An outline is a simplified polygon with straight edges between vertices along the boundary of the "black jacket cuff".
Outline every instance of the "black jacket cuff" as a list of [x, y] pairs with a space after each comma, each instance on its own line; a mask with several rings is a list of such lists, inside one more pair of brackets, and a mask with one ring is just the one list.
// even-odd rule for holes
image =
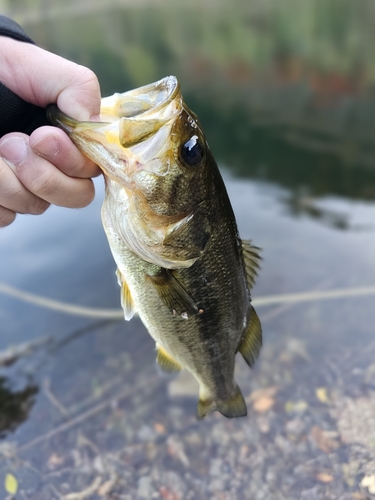
[[[46, 116], [45, 109], [34, 105], [23, 100], [0, 82], [0, 137], [8, 133], [17, 131], [29, 134], [38, 127], [49, 124]], [[16, 40], [34, 44], [32, 40], [15, 21], [4, 16], [0, 15], [0, 35], [10, 37]]]

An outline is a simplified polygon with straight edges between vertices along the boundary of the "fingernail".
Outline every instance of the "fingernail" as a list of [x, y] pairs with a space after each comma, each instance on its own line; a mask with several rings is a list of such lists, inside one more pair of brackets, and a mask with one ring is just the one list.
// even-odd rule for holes
[[27, 143], [23, 137], [11, 137], [4, 140], [0, 145], [0, 154], [4, 160], [9, 162], [15, 165], [19, 164], [26, 158], [27, 152]]
[[36, 154], [44, 156], [56, 156], [60, 150], [60, 146], [59, 142], [56, 137], [44, 137], [37, 142], [33, 145], [33, 149]]

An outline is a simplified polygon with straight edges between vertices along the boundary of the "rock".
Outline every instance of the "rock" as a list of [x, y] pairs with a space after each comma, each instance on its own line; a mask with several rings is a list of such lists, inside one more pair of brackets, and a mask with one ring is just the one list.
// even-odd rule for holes
[[152, 486], [152, 480], [150, 476], [144, 476], [139, 478], [138, 483], [138, 488], [137, 492], [138, 498], [143, 499], [149, 499], [151, 496], [153, 491]]

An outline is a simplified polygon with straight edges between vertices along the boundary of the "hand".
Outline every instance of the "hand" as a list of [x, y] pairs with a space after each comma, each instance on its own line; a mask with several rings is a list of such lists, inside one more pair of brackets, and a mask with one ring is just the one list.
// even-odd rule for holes
[[[94, 188], [91, 178], [100, 174], [99, 168], [83, 155], [79, 151], [64, 132], [52, 126], [44, 126], [35, 130], [30, 136], [17, 132], [7, 134], [0, 139], [0, 228], [11, 224], [18, 213], [41, 214], [52, 204], [73, 208], [78, 208], [88, 205], [94, 197]], [[0, 36], [0, 81], [25, 101], [44, 107], [51, 103], [56, 103], [63, 112], [79, 120], [90, 120], [98, 117], [100, 108], [100, 90], [96, 76], [92, 71], [44, 50], [31, 44]]]

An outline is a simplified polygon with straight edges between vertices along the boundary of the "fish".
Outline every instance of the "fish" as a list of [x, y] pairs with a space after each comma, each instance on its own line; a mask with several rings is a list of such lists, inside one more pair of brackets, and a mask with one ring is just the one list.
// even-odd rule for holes
[[172, 373], [187, 368], [199, 382], [198, 420], [215, 410], [229, 418], [247, 416], [246, 401], [234, 377], [236, 354], [240, 353], [249, 366], [253, 366], [262, 345], [262, 330], [260, 321], [251, 303], [251, 291], [259, 268], [260, 258], [259, 248], [240, 238], [233, 210], [224, 183], [197, 116], [185, 105], [177, 78], [169, 76], [154, 83], [101, 99], [100, 121], [79, 122], [60, 111], [56, 105], [50, 105], [47, 114], [51, 123], [63, 129], [80, 150], [101, 168], [105, 182], [105, 195], [101, 212], [102, 221], [117, 268], [118, 281], [121, 288], [121, 301], [125, 319], [129, 320], [137, 313], [155, 342], [157, 363], [164, 372]]

